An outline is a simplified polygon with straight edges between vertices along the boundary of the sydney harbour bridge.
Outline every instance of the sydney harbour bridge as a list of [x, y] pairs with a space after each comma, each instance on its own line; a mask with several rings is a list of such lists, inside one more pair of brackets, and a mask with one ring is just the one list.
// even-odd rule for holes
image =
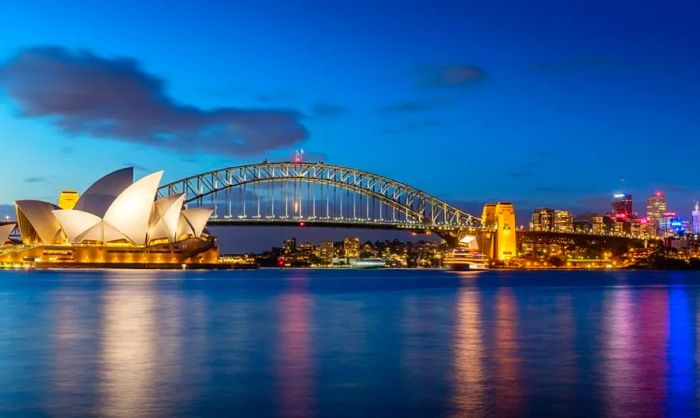
[[[399, 181], [357, 169], [316, 162], [264, 162], [224, 168], [184, 178], [162, 186], [158, 191], [158, 196], [163, 197], [183, 193], [187, 207], [206, 207], [215, 208], [208, 225], [215, 226], [300, 226], [403, 230], [423, 234], [435, 233], [453, 247], [466, 237], [473, 237], [495, 231], [497, 227], [432, 195]], [[518, 230], [519, 239], [531, 242], [577, 242], [583, 244], [627, 243], [641, 240], [634, 237], [598, 235], [587, 233], [546, 233]]]
[[480, 218], [459, 209], [434, 196], [398, 181], [361, 170], [321, 163], [299, 162], [264, 162], [260, 163], [226, 168], [185, 178], [162, 186], [158, 192], [159, 198], [184, 192], [187, 207], [211, 207], [215, 209], [208, 225], [241, 225], [314, 226], [405, 230], [420, 233], [436, 233], [453, 245], [466, 235], [475, 235], [486, 227]]

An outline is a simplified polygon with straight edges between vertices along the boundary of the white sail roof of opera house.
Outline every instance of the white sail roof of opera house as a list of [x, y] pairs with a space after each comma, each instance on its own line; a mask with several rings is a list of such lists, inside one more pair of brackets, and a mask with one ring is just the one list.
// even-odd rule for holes
[[8, 240], [10, 235], [15, 228], [17, 224], [11, 223], [8, 224], [0, 225], [0, 245], [3, 245]]
[[114, 200], [127, 188], [133, 183], [133, 167], [127, 167], [110, 173], [104, 176], [91, 185], [80, 197], [73, 209], [91, 213], [99, 217], [103, 217]]
[[[184, 195], [180, 194], [156, 200], [156, 193], [164, 171], [157, 171], [132, 183], [133, 167], [116, 171], [105, 176], [89, 187], [73, 209], [63, 210], [49, 203], [37, 201], [17, 201], [18, 224], [25, 243], [39, 243], [48, 244], [64, 242], [79, 243], [86, 241], [93, 242], [127, 242], [139, 245], [146, 245], [155, 240], [166, 240], [170, 242], [190, 237], [200, 237], [213, 209], [205, 208], [183, 209]], [[124, 185], [128, 176], [128, 184]]]
[[61, 226], [52, 211], [59, 208], [51, 203], [35, 200], [20, 200], [15, 202], [17, 220], [23, 243], [41, 242], [47, 244], [56, 242], [61, 237]]
[[149, 225], [148, 236], [150, 240], [167, 238], [170, 241], [175, 241], [178, 230], [178, 221], [180, 221], [184, 197], [182, 193], [156, 200], [154, 204]]
[[183, 236], [192, 235], [196, 237], [200, 236], [209, 218], [213, 212], [213, 208], [193, 208], [182, 210], [179, 223], [178, 224], [178, 236]]

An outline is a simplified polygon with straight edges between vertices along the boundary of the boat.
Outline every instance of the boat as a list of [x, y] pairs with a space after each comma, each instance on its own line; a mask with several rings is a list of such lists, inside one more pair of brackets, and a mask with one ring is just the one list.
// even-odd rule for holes
[[382, 259], [378, 258], [358, 258], [354, 259], [349, 259], [349, 266], [352, 268], [362, 269], [381, 268], [386, 267], [386, 261]]
[[484, 270], [488, 269], [489, 263], [488, 257], [477, 250], [471, 249], [455, 249], [443, 258], [443, 266], [449, 270], [458, 270], [462, 271], [467, 270]]

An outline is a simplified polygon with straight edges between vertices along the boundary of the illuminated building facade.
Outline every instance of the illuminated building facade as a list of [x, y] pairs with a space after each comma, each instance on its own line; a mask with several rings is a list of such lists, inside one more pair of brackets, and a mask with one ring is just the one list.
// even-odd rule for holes
[[516, 232], [515, 213], [513, 205], [507, 202], [498, 202], [495, 208], [495, 217], [498, 230], [496, 238], [496, 259], [500, 261], [505, 261], [516, 256]]
[[554, 227], [554, 210], [549, 208], [539, 208], [532, 212], [530, 224], [530, 230], [535, 231], [552, 231]]
[[210, 263], [218, 261], [218, 250], [214, 244], [214, 239], [203, 233], [213, 209], [203, 208], [183, 209], [184, 194], [156, 199], [157, 190], [163, 171], [156, 172], [133, 182], [133, 168], [126, 168], [108, 174], [90, 186], [78, 200], [72, 203], [69, 199], [59, 199], [59, 206], [36, 200], [20, 200], [15, 202], [17, 222], [23, 245], [16, 248], [5, 249], [0, 257], [0, 262], [11, 262], [19, 260], [33, 260], [37, 263], [119, 265], [144, 264], [175, 264]]
[[696, 201], [692, 215], [693, 233], [698, 234], [700, 234], [700, 203]]
[[513, 257], [517, 254], [515, 210], [512, 204], [508, 202], [499, 202], [495, 204], [487, 204], [483, 207], [482, 218], [485, 228], [481, 238], [481, 251], [491, 259], [499, 261], [506, 261]]
[[657, 192], [647, 198], [646, 211], [646, 216], [649, 222], [651, 230], [653, 234], [658, 234], [660, 230], [662, 217], [667, 210], [667, 205], [665, 197], [662, 192]]
[[531, 214], [530, 230], [534, 231], [557, 232], [573, 232], [574, 228], [573, 217], [572, 213], [566, 210], [562, 210], [546, 208], [538, 208]]
[[283, 243], [283, 250], [284, 254], [291, 254], [296, 252], [297, 246], [297, 242], [296, 238], [292, 238], [285, 240]]
[[79, 199], [79, 195], [77, 191], [73, 190], [64, 190], [59, 194], [58, 207], [61, 209], [69, 210], [74, 208], [76, 204]]
[[554, 215], [554, 231], [559, 232], [573, 232], [574, 228], [573, 219], [572, 213], [566, 210], [555, 210]]
[[614, 222], [609, 216], [597, 214], [592, 216], [592, 233], [600, 235], [611, 233], [614, 228]]
[[360, 255], [360, 241], [358, 237], [346, 237], [343, 242], [344, 257], [349, 258], [358, 258]]
[[633, 208], [632, 195], [625, 193], [618, 193], [614, 195], [614, 199], [612, 203], [612, 215], [617, 218], [623, 218], [628, 219], [632, 218], [633, 214]]

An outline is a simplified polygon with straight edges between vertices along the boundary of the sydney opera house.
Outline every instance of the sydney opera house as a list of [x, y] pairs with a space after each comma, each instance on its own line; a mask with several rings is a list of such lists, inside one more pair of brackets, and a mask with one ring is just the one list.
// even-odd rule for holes
[[[163, 172], [158, 171], [133, 182], [133, 167], [118, 170], [106, 175], [93, 184], [81, 195], [71, 191], [66, 195], [62, 194], [57, 205], [39, 200], [21, 200], [15, 202], [17, 225], [22, 242], [0, 246], [0, 263], [6, 265], [29, 264], [39, 267], [181, 267], [216, 264], [219, 258], [219, 252], [214, 239], [206, 233], [205, 226], [212, 212], [209, 208], [183, 209], [183, 194], [156, 199], [157, 191]], [[6, 242], [15, 225], [0, 225], [0, 243]]]

